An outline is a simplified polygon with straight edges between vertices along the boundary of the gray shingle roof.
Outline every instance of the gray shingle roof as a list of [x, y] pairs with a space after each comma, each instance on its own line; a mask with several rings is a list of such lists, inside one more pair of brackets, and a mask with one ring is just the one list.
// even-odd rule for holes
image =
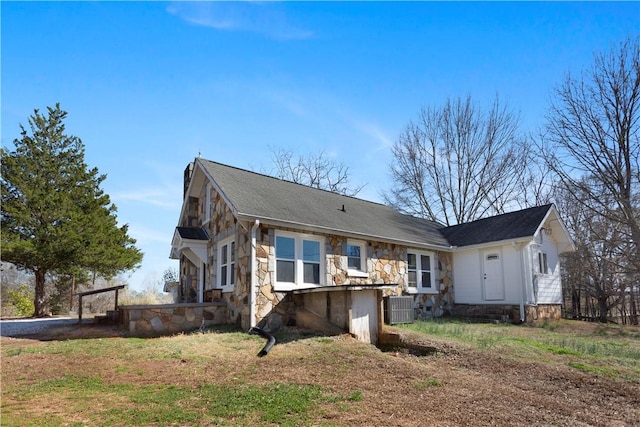
[[388, 206], [306, 186], [202, 159], [198, 160], [240, 216], [254, 217], [263, 221], [275, 221], [291, 223], [293, 228], [312, 229], [324, 229], [340, 234], [355, 235], [386, 241], [393, 241], [446, 247], [450, 245], [440, 232], [442, 224], [402, 214]]
[[533, 236], [538, 228], [553, 205], [549, 204], [535, 207], [478, 220], [471, 222], [448, 227], [444, 228], [440, 230], [442, 234], [452, 246], [458, 246], [458, 247]]
[[338, 234], [354, 235], [375, 240], [403, 242], [407, 244], [414, 243], [418, 246], [429, 245], [441, 247], [455, 246], [459, 247], [533, 236], [546, 215], [553, 205], [549, 204], [487, 218], [463, 224], [447, 227], [435, 222], [402, 214], [388, 206], [299, 184], [203, 159], [197, 159], [241, 217], [259, 219], [264, 222], [291, 223], [291, 228], [306, 229], [319, 229]]

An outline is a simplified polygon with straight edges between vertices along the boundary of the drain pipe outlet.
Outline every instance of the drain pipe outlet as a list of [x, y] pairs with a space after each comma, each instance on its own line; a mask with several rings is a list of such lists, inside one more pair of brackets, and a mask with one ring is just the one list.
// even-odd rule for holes
[[270, 350], [276, 342], [275, 337], [260, 328], [256, 327], [252, 327], [248, 332], [251, 334], [257, 334], [268, 340], [266, 344], [263, 348], [257, 355], [257, 357], [263, 357], [267, 355]]
[[257, 236], [257, 229], [259, 228], [260, 222], [258, 219], [256, 219], [251, 229], [251, 268], [250, 291], [250, 327], [252, 328], [256, 326], [256, 318], [255, 320], [256, 312], [256, 286], [257, 264], [256, 254]]

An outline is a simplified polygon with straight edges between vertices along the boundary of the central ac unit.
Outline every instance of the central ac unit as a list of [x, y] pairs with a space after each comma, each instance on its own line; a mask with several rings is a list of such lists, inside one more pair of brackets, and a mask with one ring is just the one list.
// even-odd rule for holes
[[413, 296], [390, 296], [385, 299], [385, 322], [390, 325], [402, 323], [412, 323], [414, 320]]

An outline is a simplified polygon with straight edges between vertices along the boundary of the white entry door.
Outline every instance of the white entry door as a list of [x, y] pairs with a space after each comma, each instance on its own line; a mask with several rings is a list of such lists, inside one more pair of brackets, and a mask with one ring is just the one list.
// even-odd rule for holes
[[377, 291], [372, 290], [351, 291], [351, 304], [352, 302], [349, 330], [359, 341], [376, 344], [378, 335], [378, 306]]
[[504, 300], [504, 294], [503, 271], [501, 252], [499, 251], [485, 251], [482, 253], [483, 259], [483, 276], [484, 294], [485, 300]]

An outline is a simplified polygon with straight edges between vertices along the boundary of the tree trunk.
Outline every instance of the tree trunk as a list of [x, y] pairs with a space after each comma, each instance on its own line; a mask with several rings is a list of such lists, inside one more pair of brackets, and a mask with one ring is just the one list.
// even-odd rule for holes
[[35, 309], [34, 313], [34, 317], [45, 317], [47, 314], [46, 310], [45, 291], [45, 282], [46, 270], [42, 269], [34, 270], [35, 276], [35, 286], [34, 305]]
[[572, 314], [572, 318], [577, 319], [581, 319], [582, 317], [580, 302], [580, 294], [578, 290], [574, 289], [572, 291], [572, 308], [573, 312]]
[[607, 299], [606, 297], [602, 298], [602, 297], [598, 299], [599, 307], [599, 322], [603, 323], [607, 323], [608, 317], [608, 308]]
[[638, 320], [638, 312], [636, 302], [636, 296], [634, 290], [634, 284], [632, 283], [630, 287], [630, 296], [629, 294], [630, 302], [629, 300], [630, 308], [630, 323], [633, 325], [638, 325], [639, 321]]

